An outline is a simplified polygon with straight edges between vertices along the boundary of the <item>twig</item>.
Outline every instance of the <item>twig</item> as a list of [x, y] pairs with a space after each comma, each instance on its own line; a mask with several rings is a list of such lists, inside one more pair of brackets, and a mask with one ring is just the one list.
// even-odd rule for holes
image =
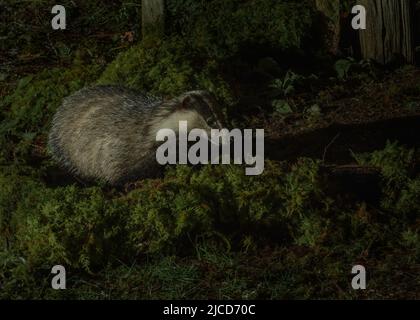
[[340, 135], [340, 133], [338, 133], [330, 142], [324, 149], [323, 157], [322, 158], [322, 163], [326, 162], [325, 161], [326, 154], [329, 148], [335, 141]]

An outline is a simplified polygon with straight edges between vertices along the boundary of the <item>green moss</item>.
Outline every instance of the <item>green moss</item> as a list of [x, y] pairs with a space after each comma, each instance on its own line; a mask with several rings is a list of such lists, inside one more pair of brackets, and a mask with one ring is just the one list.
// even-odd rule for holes
[[10, 161], [12, 159], [17, 162], [28, 162], [34, 155], [40, 156], [44, 155], [46, 137], [52, 116], [64, 97], [79, 89], [97, 77], [100, 67], [95, 65], [89, 66], [79, 65], [75, 64], [71, 69], [57, 68], [43, 71], [38, 74], [25, 77], [19, 81], [14, 92], [4, 98], [0, 103], [1, 112], [0, 115], [1, 120], [0, 131], [0, 159], [6, 160]]
[[148, 39], [124, 52], [119, 55], [106, 69], [98, 81], [99, 84], [118, 84], [143, 91], [166, 96], [174, 96], [189, 90], [204, 88], [213, 92], [224, 102], [230, 102], [232, 99], [230, 90], [228, 85], [217, 72], [219, 66], [215, 60], [197, 59], [197, 54], [183, 38], [174, 37], [169, 39], [163, 40]]
[[355, 155], [356, 160], [361, 164], [374, 166], [380, 168], [382, 176], [383, 188], [382, 187], [383, 194], [382, 207], [398, 215], [417, 214], [420, 210], [420, 176], [412, 174], [415, 163], [418, 163], [420, 156], [419, 152], [413, 149], [408, 149], [400, 145], [396, 142], [388, 142], [384, 149], [367, 154]]
[[119, 254], [120, 246], [124, 243], [124, 232], [126, 205], [117, 200], [113, 201], [106, 200], [102, 191], [98, 188], [79, 189], [74, 186], [54, 189], [47, 188], [38, 182], [21, 177], [16, 179], [9, 175], [2, 175], [1, 180], [2, 187], [9, 183], [10, 187], [1, 195], [9, 200], [1, 205], [3, 229], [1, 234], [3, 242], [8, 244], [9, 249], [20, 254], [29, 268], [36, 269], [59, 262], [71, 267], [88, 271], [92, 268], [103, 265], [108, 258], [118, 253], [119, 257], [129, 252], [129, 248]]
[[[88, 271], [116, 258], [128, 259], [139, 254], [164, 252], [179, 253], [191, 252], [191, 239], [197, 239], [202, 236], [238, 246], [250, 235], [256, 238], [261, 228], [283, 228], [297, 223], [304, 210], [311, 211], [311, 190], [299, 189], [296, 185], [316, 177], [306, 173], [313, 169], [310, 162], [308, 169], [302, 169], [306, 164], [302, 162], [299, 170], [293, 169], [291, 173], [283, 175], [284, 171], [277, 165], [269, 163], [264, 174], [254, 179], [244, 175], [242, 168], [232, 166], [206, 167], [199, 170], [183, 166], [170, 170], [164, 180], [145, 180], [142, 186], [126, 195], [115, 194], [109, 199], [99, 187], [81, 188], [74, 186], [50, 188], [39, 182], [39, 177], [11, 167], [4, 167], [0, 176], [1, 195], [0, 216], [2, 241], [21, 254], [29, 266], [35, 268], [60, 261], [71, 267]], [[258, 243], [268, 241], [271, 237], [260, 237]], [[269, 189], [269, 185], [279, 185]]]
[[[266, 244], [295, 244], [312, 247], [322, 246], [328, 243], [345, 243], [360, 237], [360, 248], [356, 243], [354, 250], [360, 249], [368, 243], [391, 239], [396, 233], [399, 237], [413, 223], [413, 213], [418, 212], [418, 178], [407, 179], [391, 206], [382, 205], [390, 214], [377, 219], [386, 219], [389, 224], [381, 225], [373, 222], [373, 213], [363, 205], [346, 206], [340, 200], [327, 197], [322, 186], [323, 179], [318, 170], [319, 164], [309, 159], [302, 159], [290, 167], [285, 164], [267, 161], [265, 171], [261, 176], [249, 177], [244, 175], [243, 168], [236, 166], [208, 166], [198, 169], [185, 166], [170, 167], [163, 180], [146, 180], [136, 189], [125, 195], [115, 193], [107, 194], [99, 187], [80, 188], [75, 186], [52, 188], [45, 186], [32, 171], [17, 170], [12, 167], [3, 168], [0, 178], [1, 189], [0, 220], [2, 241], [24, 258], [28, 265], [34, 268], [60, 261], [76, 269], [92, 270], [115, 259], [128, 261], [138, 255], [157, 253], [192, 253], [192, 248], [204, 238], [230, 250], [240, 249], [244, 245], [255, 249]], [[393, 213], [401, 214], [398, 219], [394, 219]], [[412, 154], [404, 149], [400, 154]], [[371, 157], [376, 158], [379, 153], [373, 153]]]
[[[128, 232], [134, 236], [131, 241], [140, 250], [148, 249], [152, 252], [174, 248], [176, 243], [183, 245], [190, 239], [204, 234], [211, 235], [217, 240], [222, 233], [222, 242], [233, 243], [235, 247], [248, 241], [250, 236], [256, 238], [260, 244], [278, 238], [284, 239], [301, 236], [299, 232], [287, 232], [302, 223], [301, 217], [315, 215], [319, 207], [325, 208], [323, 195], [318, 185], [317, 164], [305, 158], [288, 171], [279, 164], [267, 162], [265, 171], [261, 176], [255, 177], [244, 176], [243, 168], [233, 166], [205, 167], [198, 171], [188, 167], [179, 166], [176, 170], [170, 170], [162, 183], [151, 182], [127, 195], [134, 205], [133, 215], [129, 220], [129, 228], [139, 232]], [[262, 230], [269, 231], [264, 237]], [[284, 233], [277, 235], [275, 230]]]
[[[382, 297], [392, 285], [388, 272], [397, 265], [406, 268], [419, 259], [416, 221], [418, 188], [418, 179], [405, 170], [412, 165], [405, 161], [400, 171], [406, 172], [408, 178], [394, 200], [392, 208], [384, 206], [378, 210], [363, 203], [346, 204], [339, 198], [327, 198], [324, 192], [318, 163], [309, 159], [301, 159], [292, 165], [268, 161], [263, 175], [251, 178], [244, 175], [243, 168], [236, 166], [207, 166], [199, 169], [182, 166], [168, 169], [164, 179], [145, 180], [134, 190], [126, 194], [94, 187], [84, 188], [73, 186], [54, 188], [46, 186], [41, 180], [38, 171], [20, 166], [2, 167], [0, 178], [0, 227], [1, 248], [0, 279], [4, 297], [34, 297], [50, 297], [54, 298], [75, 297], [98, 298], [128, 297], [129, 293], [139, 298], [213, 297], [222, 298], [294, 298], [337, 297], [336, 285], [342, 288], [341, 297], [353, 298], [357, 296], [348, 286], [349, 267], [359, 261], [361, 254], [368, 251], [371, 270], [376, 276], [369, 286], [377, 289], [375, 296]], [[56, 264], [65, 264], [77, 277], [70, 281], [70, 289], [63, 293], [37, 290], [48, 285], [49, 268]], [[389, 146], [385, 150], [364, 156], [377, 159], [382, 152], [384, 163], [395, 160]], [[267, 247], [282, 248], [280, 256], [274, 253], [261, 257]], [[413, 154], [409, 150], [393, 144], [404, 155]], [[187, 256], [186, 260], [170, 258], [172, 254]], [[105, 297], [97, 290], [98, 286], [110, 293]], [[87, 275], [93, 272], [98, 274], [95, 280]], [[175, 283], [179, 276], [186, 280], [181, 283]], [[393, 180], [384, 176], [384, 185]], [[169, 288], [165, 291], [154, 289], [162, 286]], [[386, 282], [385, 290], [379, 278]]]

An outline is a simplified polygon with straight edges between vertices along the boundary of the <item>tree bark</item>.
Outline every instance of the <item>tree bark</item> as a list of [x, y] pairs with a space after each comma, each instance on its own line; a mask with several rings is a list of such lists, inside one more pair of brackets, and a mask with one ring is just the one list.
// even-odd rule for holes
[[144, 37], [152, 35], [156, 35], [161, 36], [164, 32], [164, 0], [142, 0], [142, 33]]
[[358, 2], [366, 8], [366, 30], [360, 30], [360, 40], [362, 56], [366, 59], [372, 59], [382, 64], [391, 63], [394, 59], [402, 57], [409, 63], [414, 63], [413, 18], [413, 0], [361, 0]]

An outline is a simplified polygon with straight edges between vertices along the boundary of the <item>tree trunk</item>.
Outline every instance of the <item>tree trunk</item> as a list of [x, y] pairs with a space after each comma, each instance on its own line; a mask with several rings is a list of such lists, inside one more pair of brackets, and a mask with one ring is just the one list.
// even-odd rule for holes
[[157, 35], [159, 36], [163, 34], [164, 30], [164, 0], [142, 0], [142, 31], [143, 37], [153, 35]]
[[361, 0], [358, 2], [366, 8], [366, 30], [360, 30], [360, 40], [362, 56], [366, 59], [372, 59], [380, 63], [385, 64], [391, 62], [397, 58], [404, 58], [407, 63], [414, 63], [413, 18], [412, 19], [413, 9], [413, 0]]

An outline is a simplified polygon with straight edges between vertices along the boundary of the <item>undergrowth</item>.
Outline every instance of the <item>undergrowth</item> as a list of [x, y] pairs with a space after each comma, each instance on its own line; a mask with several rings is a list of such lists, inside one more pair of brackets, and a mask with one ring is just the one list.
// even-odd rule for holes
[[[253, 257], [268, 249], [278, 251], [291, 250], [281, 259], [294, 259], [294, 263], [306, 265], [306, 259], [321, 258], [314, 266], [337, 276], [350, 264], [361, 259], [381, 261], [383, 268], [394, 268], [384, 260], [390, 249], [401, 254], [405, 262], [418, 263], [420, 249], [418, 239], [419, 177], [409, 174], [415, 152], [390, 143], [384, 150], [357, 157], [366, 163], [379, 167], [382, 173], [382, 201], [377, 208], [364, 202], [347, 204], [338, 196], [328, 194], [323, 185], [318, 162], [308, 159], [301, 159], [291, 166], [286, 163], [268, 162], [264, 174], [259, 177], [246, 177], [240, 168], [232, 166], [208, 167], [197, 169], [184, 166], [169, 169], [164, 179], [148, 180], [130, 193], [110, 191], [97, 187], [80, 188], [74, 185], [52, 188], [41, 182], [36, 171], [10, 166], [1, 168], [0, 219], [3, 263], [0, 270], [3, 295], [10, 295], [27, 281], [38, 283], [35, 277], [38, 271], [45, 274], [51, 265], [64, 264], [79, 277], [91, 274], [103, 275], [104, 269], [121, 268], [121, 264], [130, 265], [161, 256], [177, 256], [181, 259], [203, 259], [203, 247], [214, 251], [216, 263], [225, 255], [231, 257], [236, 252]], [[287, 293], [294, 297], [314, 297], [315, 291], [302, 293], [300, 287], [292, 291], [275, 287], [268, 291], [269, 296], [280, 297]], [[398, 192], [389, 186], [395, 182], [398, 176]], [[170, 277], [172, 270], [166, 271], [162, 265], [160, 271]], [[198, 272], [192, 264], [189, 269], [194, 274]], [[328, 260], [329, 265], [320, 265], [324, 258]], [[75, 284], [74, 290], [78, 291], [81, 284]], [[239, 279], [246, 286], [249, 280]], [[297, 276], [297, 270], [289, 271]]]
[[[263, 176], [246, 177], [241, 166], [209, 166], [201, 168], [182, 166], [167, 168], [164, 178], [139, 181], [133, 190], [126, 192], [98, 185], [88, 186], [72, 183], [50, 184], [48, 178], [56, 165], [48, 156], [46, 141], [52, 115], [64, 97], [83, 87], [94, 83], [123, 85], [167, 97], [175, 96], [187, 90], [204, 88], [213, 92], [225, 109], [234, 108], [241, 93], [247, 93], [248, 87], [240, 89], [231, 69], [251, 69], [253, 61], [275, 52], [301, 52], [306, 50], [311, 36], [314, 10], [307, 1], [198, 1], [176, 0], [168, 3], [168, 33], [161, 39], [148, 38], [136, 43], [121, 53], [104, 69], [104, 64], [122, 46], [120, 37], [124, 31], [139, 30], [132, 24], [140, 9], [130, 2], [118, 1], [102, 4], [94, 16], [81, 14], [71, 31], [77, 33], [87, 29], [92, 36], [78, 43], [68, 43], [59, 37], [51, 38], [46, 50], [43, 32], [20, 37], [21, 29], [7, 30], [9, 39], [1, 45], [12, 49], [5, 54], [13, 60], [20, 54], [31, 57], [41, 50], [41, 56], [54, 57], [56, 66], [22, 77], [6, 91], [1, 91], [0, 114], [0, 298], [17, 299], [39, 298], [150, 299], [213, 298], [228, 299], [331, 298], [365, 298], [416, 297], [418, 290], [419, 238], [420, 180], [415, 167], [418, 162], [419, 152], [391, 142], [382, 150], [354, 156], [358, 164], [377, 167], [381, 172], [380, 198], [378, 202], [346, 199], [346, 195], [330, 192], [319, 160], [302, 158], [292, 162], [266, 161]], [[349, 288], [351, 267], [359, 262], [369, 269], [369, 290], [357, 292]], [[68, 274], [67, 290], [50, 290], [51, 266], [65, 264]], [[299, 88], [306, 78], [290, 72], [277, 85], [282, 98]], [[97, 2], [88, 1], [68, 8], [71, 15], [90, 10]], [[50, 14], [37, 8], [28, 18], [39, 24], [38, 18]], [[100, 40], [96, 22], [111, 34], [111, 39]], [[279, 62], [265, 58], [266, 69], [281, 68]], [[13, 78], [9, 69], [0, 79], [1, 85]], [[28, 11], [17, 4], [9, 5], [7, 10]], [[350, 68], [344, 67], [339, 75], [348, 76]], [[277, 112], [284, 113], [285, 105], [279, 103]], [[267, 47], [270, 53], [259, 51]], [[48, 27], [42, 23], [38, 30]]]

